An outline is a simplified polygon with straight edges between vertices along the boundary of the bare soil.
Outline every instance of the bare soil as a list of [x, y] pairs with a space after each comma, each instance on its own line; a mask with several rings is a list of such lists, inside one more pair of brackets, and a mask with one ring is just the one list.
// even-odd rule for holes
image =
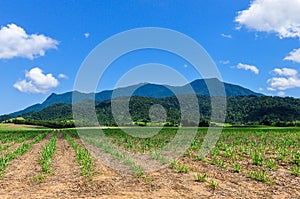
[[[57, 143], [57, 148], [52, 163], [53, 174], [43, 174], [38, 163], [39, 153], [50, 138], [49, 137], [36, 145], [27, 153], [16, 160], [8, 167], [6, 175], [0, 182], [0, 198], [272, 198], [276, 199], [287, 198], [300, 198], [300, 192], [299, 187], [300, 181], [299, 177], [291, 176], [290, 173], [280, 169], [271, 174], [277, 183], [269, 184], [256, 181], [246, 177], [245, 174], [235, 173], [201, 161], [192, 160], [191, 158], [181, 158], [179, 162], [187, 165], [191, 170], [189, 173], [180, 173], [168, 167], [159, 171], [146, 174], [139, 178], [134, 175], [122, 172], [115, 171], [104, 165], [102, 161], [95, 159], [95, 174], [89, 177], [82, 177], [80, 167], [76, 161], [75, 152], [59, 132]], [[196, 173], [208, 174], [207, 182], [197, 182], [193, 179]], [[216, 181], [219, 186], [215, 189], [209, 185], [211, 180]], [[46, 177], [41, 180], [37, 180], [40, 175]]]
[[17, 159], [13, 160], [7, 169], [5, 176], [1, 179], [0, 184], [0, 198], [7, 198], [10, 196], [16, 198], [20, 197], [29, 192], [35, 190], [31, 190], [31, 179], [39, 172], [40, 168], [38, 162], [39, 156], [40, 158], [39, 152], [48, 141], [52, 134], [49, 134], [45, 139], [38, 143], [33, 146], [30, 151], [25, 154]]
[[46, 127], [33, 125], [19, 124], [8, 123], [6, 124], [0, 124], [0, 129], [2, 128], [8, 130], [13, 130], [20, 129], [24, 130], [29, 129], [27, 130], [34, 129], [46, 129]]

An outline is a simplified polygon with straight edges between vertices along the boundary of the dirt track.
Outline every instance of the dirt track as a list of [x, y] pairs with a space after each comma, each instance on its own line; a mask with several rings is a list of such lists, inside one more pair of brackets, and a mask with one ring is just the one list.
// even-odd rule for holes
[[[147, 174], [143, 177], [138, 178], [133, 175], [117, 172], [112, 170], [95, 159], [95, 169], [96, 173], [90, 177], [83, 177], [80, 173], [80, 168], [77, 163], [75, 157], [75, 152], [59, 132], [57, 143], [57, 148], [53, 159], [51, 168], [55, 174], [42, 174], [41, 169], [38, 163], [39, 153], [48, 141], [49, 137], [37, 144], [27, 153], [11, 163], [4, 177], [0, 182], [0, 198], [279, 198], [299, 198], [300, 192], [299, 190], [300, 178], [291, 176], [282, 172], [277, 176], [278, 181], [275, 185], [270, 185], [252, 180], [240, 174], [235, 173], [231, 173], [218, 167], [199, 161], [194, 161], [188, 158], [181, 158], [181, 162], [187, 165], [192, 171], [186, 174], [178, 173], [171, 168], [167, 168], [153, 173]], [[206, 173], [209, 175], [207, 183], [194, 182], [194, 178], [195, 172]], [[216, 181], [220, 186], [214, 190], [209, 185], [210, 180]], [[45, 179], [39, 181], [35, 179], [40, 175], [45, 175]]]

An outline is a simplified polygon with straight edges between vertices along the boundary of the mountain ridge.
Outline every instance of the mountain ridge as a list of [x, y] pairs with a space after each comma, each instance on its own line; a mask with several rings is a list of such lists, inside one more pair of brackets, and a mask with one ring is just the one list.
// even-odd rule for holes
[[77, 102], [89, 99], [95, 99], [95, 101], [100, 102], [123, 96], [140, 96], [154, 98], [161, 98], [174, 96], [175, 94], [178, 95], [191, 94], [189, 88], [193, 89], [195, 94], [200, 95], [210, 96], [209, 89], [208, 91], [207, 85], [210, 85], [211, 91], [212, 89], [215, 96], [218, 92], [222, 94], [222, 85], [224, 85], [226, 96], [247, 96], [251, 95], [258, 96], [263, 96], [263, 94], [252, 91], [251, 90], [238, 85], [222, 82], [216, 78], [211, 78], [207, 79], [197, 79], [187, 84], [180, 86], [176, 86], [164, 85], [149, 83], [142, 83], [134, 85], [123, 87], [117, 88], [113, 90], [105, 90], [95, 93], [85, 93], [77, 91], [71, 91], [60, 94], [53, 93], [48, 96], [42, 103], [38, 103], [28, 107], [22, 110], [8, 114], [6, 116], [15, 117], [31, 112], [36, 112], [48, 107], [49, 106], [54, 104], [59, 103], [71, 104], [73, 100]]

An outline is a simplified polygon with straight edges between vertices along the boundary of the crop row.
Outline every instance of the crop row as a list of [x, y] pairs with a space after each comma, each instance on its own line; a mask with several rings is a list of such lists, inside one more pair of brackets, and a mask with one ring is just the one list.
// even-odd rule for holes
[[82, 175], [91, 175], [93, 172], [94, 164], [92, 156], [90, 154], [87, 149], [83, 147], [71, 138], [67, 133], [67, 131], [65, 132], [62, 131], [62, 133], [65, 138], [75, 151], [76, 153], [76, 159], [78, 163], [81, 167], [81, 171]]
[[45, 146], [43, 150], [40, 152], [41, 156], [39, 160], [39, 164], [41, 165], [42, 171], [46, 173], [50, 173], [51, 169], [50, 171], [51, 160], [53, 156], [56, 149], [57, 133], [56, 131], [50, 140]]
[[[202, 150], [202, 144], [208, 128], [199, 128], [189, 148], [183, 156], [192, 158], [196, 161], [203, 161], [233, 172], [239, 172], [259, 181], [268, 182], [273, 182], [268, 171], [276, 170], [280, 167], [289, 170], [292, 175], [299, 176], [300, 172], [300, 132], [298, 128], [225, 128], [214, 148], [210, 152], [205, 158], [199, 158], [199, 151]], [[160, 160], [164, 163], [170, 163], [168, 159], [155, 153], [159, 150], [172, 141], [176, 135], [178, 128], [164, 128], [158, 133], [152, 133], [158, 129], [152, 128], [146, 128], [142, 129], [132, 128], [130, 133], [125, 132], [120, 129], [86, 130], [91, 133], [86, 133], [90, 138], [88, 141], [92, 144], [111, 154], [118, 158], [128, 162], [126, 155], [121, 149], [125, 149], [134, 152], [149, 153], [153, 157]], [[174, 161], [170, 167], [181, 170], [186, 170], [184, 166], [176, 165]], [[189, 137], [190, 130], [186, 130], [186, 137]], [[177, 145], [180, 147], [180, 143]]]
[[26, 130], [21, 131], [9, 131], [5, 132], [1, 131], [0, 136], [0, 140], [2, 143], [6, 143], [13, 142], [21, 143], [27, 140], [32, 139], [38, 135], [39, 135], [41, 131], [37, 130]]
[[23, 144], [13, 151], [1, 156], [0, 159], [0, 176], [2, 177], [5, 171], [5, 170], [9, 164], [13, 159], [15, 159], [29, 151], [32, 147], [35, 144], [39, 142], [46, 137], [49, 132], [43, 132], [45, 133], [40, 133], [40, 135], [36, 136], [35, 137], [31, 143], [25, 143]]
[[130, 170], [134, 173], [139, 177], [143, 175], [144, 173], [144, 168], [141, 166], [136, 164], [136, 163], [133, 157], [125, 151], [121, 149], [116, 147], [108, 141], [106, 137], [101, 131], [93, 129], [86, 129], [88, 130], [81, 131], [80, 136], [83, 141], [89, 144], [103, 152], [104, 152], [111, 155], [111, 156], [125, 165], [129, 166]]

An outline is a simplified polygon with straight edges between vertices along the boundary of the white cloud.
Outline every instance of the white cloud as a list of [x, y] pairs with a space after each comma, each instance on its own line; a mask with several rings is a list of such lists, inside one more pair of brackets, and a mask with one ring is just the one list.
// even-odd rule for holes
[[293, 38], [297, 37], [300, 38], [300, 19], [299, 15], [300, 5], [300, 1], [298, 0], [255, 0], [251, 2], [250, 6], [247, 10], [239, 11], [238, 15], [235, 19], [241, 26], [245, 26], [250, 29], [257, 30], [255, 31], [270, 32], [277, 33], [280, 38]]
[[290, 51], [289, 55], [284, 58], [284, 60], [287, 60], [296, 62], [300, 63], [300, 48], [298, 49], [294, 49], [291, 53]]
[[37, 68], [33, 68], [29, 71], [25, 71], [25, 79], [17, 81], [13, 86], [18, 90], [22, 92], [29, 93], [46, 93], [52, 88], [57, 87], [59, 83], [57, 79], [51, 74], [43, 74], [43, 72], [40, 68], [36, 67]]
[[270, 86], [268, 89], [268, 90], [273, 91], [279, 90], [281, 91], [289, 89], [294, 88], [300, 87], [300, 80], [298, 76], [298, 71], [297, 71], [294, 69], [289, 68], [285, 68], [279, 69], [280, 68], [276, 68], [270, 73], [272, 73], [276, 75], [280, 75], [282, 77], [274, 77], [267, 80], [267, 82]]
[[258, 88], [259, 91], [263, 91], [264, 89], [260, 87], [261, 88]]
[[269, 91], [276, 91], [276, 89], [269, 87], [266, 89]]
[[285, 92], [281, 91], [276, 94], [279, 96], [284, 96], [285, 94]]
[[222, 60], [219, 62], [225, 65], [230, 63], [230, 61], [228, 60]]
[[290, 77], [288, 76], [295, 77], [296, 77], [298, 73], [297, 70], [289, 68], [285, 68], [279, 69], [281, 68], [276, 68], [271, 72], [273, 73], [281, 76], [285, 76]]
[[64, 74], [60, 74], [59, 73], [58, 78], [63, 79], [68, 79], [68, 76]]
[[259, 70], [256, 66], [250, 65], [239, 63], [237, 66], [238, 70], [239, 69], [249, 70], [256, 74], [260, 73], [259, 72]]
[[0, 32], [0, 59], [10, 59], [16, 57], [21, 57], [31, 59], [33, 59], [39, 56], [44, 56], [46, 50], [51, 49], [56, 49], [59, 42], [55, 40], [42, 34], [39, 35], [35, 34], [27, 34], [24, 29], [14, 24], [8, 24], [7, 26], [1, 27]]
[[86, 32], [85, 34], [84, 32], [84, 37], [87, 38], [89, 38], [90, 34], [91, 33]]
[[222, 33], [221, 36], [225, 38], [232, 39], [232, 35]]
[[189, 66], [186, 64], [184, 64], [184, 68], [187, 68]]
[[274, 77], [272, 78], [267, 80], [267, 83], [275, 90], [285, 90], [293, 88], [300, 87], [300, 79], [297, 77]]

